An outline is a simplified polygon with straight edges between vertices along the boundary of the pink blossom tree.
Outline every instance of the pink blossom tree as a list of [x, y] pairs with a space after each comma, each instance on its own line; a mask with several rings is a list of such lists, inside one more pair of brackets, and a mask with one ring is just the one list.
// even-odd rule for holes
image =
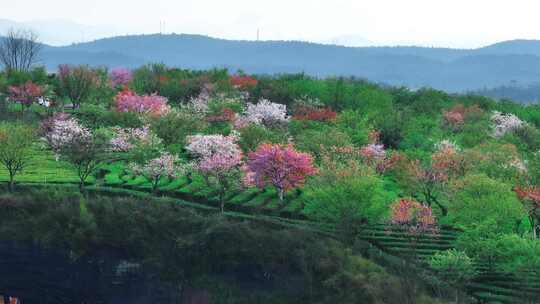
[[149, 126], [145, 126], [140, 128], [124, 128], [116, 127], [112, 128], [114, 135], [110, 142], [110, 146], [112, 151], [117, 152], [128, 152], [141, 145], [147, 145], [160, 140], [151, 130]]
[[436, 233], [438, 230], [435, 217], [433, 214], [431, 207], [419, 203], [413, 200], [405, 199], [400, 199], [391, 206], [391, 217], [390, 224], [403, 228], [413, 234], [424, 233]]
[[113, 86], [116, 87], [120, 87], [127, 86], [132, 79], [133, 77], [132, 73], [129, 69], [123, 68], [114, 68], [110, 73], [109, 77]]
[[58, 160], [63, 149], [70, 144], [77, 138], [80, 140], [85, 140], [91, 137], [91, 133], [90, 130], [80, 125], [76, 119], [70, 117], [70, 115], [65, 113], [59, 113], [54, 116], [42, 122], [41, 127], [41, 132], [45, 141], [56, 155], [57, 160]]
[[405, 232], [409, 240], [412, 247], [412, 258], [416, 260], [417, 247], [419, 239], [422, 235], [429, 234], [434, 235], [438, 234], [439, 230], [437, 225], [435, 216], [433, 214], [431, 207], [419, 203], [413, 200], [405, 199], [400, 199], [391, 206], [391, 213], [390, 224]]
[[144, 95], [140, 96], [133, 92], [128, 90], [124, 90], [117, 95], [115, 99], [116, 105], [116, 110], [119, 112], [132, 112], [142, 114], [146, 114], [153, 117], [160, 117], [169, 113], [170, 109], [169, 105], [167, 103], [167, 98], [157, 95]]
[[108, 143], [108, 139], [101, 133], [93, 133], [88, 129], [80, 125], [77, 120], [68, 117], [64, 115], [60, 115], [48, 122], [46, 126], [42, 126], [42, 130], [45, 130], [44, 139], [56, 154], [57, 160], [61, 158], [70, 163], [75, 169], [79, 178], [79, 188], [82, 193], [84, 190], [84, 186], [88, 177], [94, 173], [100, 163], [107, 159]]
[[179, 159], [176, 155], [172, 155], [166, 152], [164, 152], [158, 157], [150, 160], [141, 166], [141, 165], [135, 163], [130, 165], [131, 170], [136, 174], [141, 175], [145, 177], [150, 180], [152, 187], [152, 191], [155, 192], [157, 191], [159, 183], [162, 177], [167, 177], [171, 178], [185, 174], [187, 167], [186, 165], [182, 165], [179, 163]]
[[217, 188], [221, 212], [223, 213], [225, 201], [225, 194], [239, 183], [242, 163], [242, 151], [236, 142], [237, 136], [207, 135], [196, 135], [188, 137], [188, 145], [186, 148], [191, 154], [197, 158], [196, 168], [203, 176], [209, 186], [213, 186]]
[[316, 174], [317, 170], [313, 165], [313, 157], [309, 154], [296, 151], [292, 145], [267, 144], [263, 144], [254, 152], [249, 153], [246, 174], [248, 185], [254, 185], [261, 188], [271, 185], [277, 189], [280, 201], [283, 201], [284, 195], [287, 191], [303, 185], [307, 176], [311, 176]]

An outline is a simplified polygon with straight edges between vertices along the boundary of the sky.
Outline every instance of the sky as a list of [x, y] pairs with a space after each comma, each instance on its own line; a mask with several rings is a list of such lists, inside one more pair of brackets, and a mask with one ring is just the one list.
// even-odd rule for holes
[[[153, 33], [159, 32], [199, 34], [229, 39], [240, 39], [255, 40], [259, 28], [261, 40], [296, 40], [350, 44], [439, 46], [459, 48], [472, 48], [510, 39], [540, 39], [540, 1], [534, 0], [324, 0], [150, 0], [0, 0], [0, 19], [7, 19], [19, 22], [62, 20], [89, 26], [94, 28], [82, 29], [78, 41], [96, 37], [84, 31], [99, 33], [103, 36], [122, 34]], [[71, 27], [67, 25], [54, 28], [60, 36]]]

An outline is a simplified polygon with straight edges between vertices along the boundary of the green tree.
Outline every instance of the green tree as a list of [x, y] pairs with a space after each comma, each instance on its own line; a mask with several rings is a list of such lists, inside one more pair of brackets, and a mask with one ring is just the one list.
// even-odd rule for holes
[[0, 126], [0, 163], [7, 169], [9, 176], [9, 190], [13, 192], [15, 183], [15, 176], [19, 173], [24, 170], [30, 158], [30, 149], [35, 137], [33, 130], [26, 126], [21, 124], [2, 123]]
[[381, 222], [387, 216], [390, 204], [395, 199], [395, 195], [385, 189], [383, 180], [376, 176], [361, 176], [355, 175], [329, 182], [323, 177], [320, 182], [311, 183], [304, 193], [303, 198], [305, 206], [303, 212], [309, 217], [318, 221], [338, 223], [346, 232], [352, 236], [365, 224]]
[[527, 214], [522, 205], [513, 191], [511, 185], [498, 181], [481, 174], [475, 175], [468, 175], [461, 179], [456, 181], [450, 186], [449, 193], [448, 217], [451, 224], [467, 229], [473, 228], [480, 223], [487, 221], [492, 221], [494, 232], [509, 233], [516, 232], [520, 224]]

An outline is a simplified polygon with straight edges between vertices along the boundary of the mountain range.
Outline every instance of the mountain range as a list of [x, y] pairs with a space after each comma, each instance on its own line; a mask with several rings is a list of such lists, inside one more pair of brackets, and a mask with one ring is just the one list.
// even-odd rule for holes
[[507, 41], [475, 49], [458, 49], [405, 46], [393, 47], [353, 47], [293, 41], [245, 41], [218, 39], [199, 35], [175, 34], [139, 35], [119, 36], [65, 46], [55, 46], [45, 45], [41, 57], [41, 62], [48, 70], [55, 70], [58, 65], [63, 63], [113, 67], [137, 67], [145, 63], [161, 62], [171, 66], [194, 69], [227, 68], [234, 72], [238, 70], [259, 74], [292, 73], [303, 72], [317, 77], [338, 76], [353, 76], [391, 85], [406, 86], [414, 89], [427, 86], [452, 92], [463, 92], [512, 85], [526, 86], [540, 82], [540, 40], [519, 40]]

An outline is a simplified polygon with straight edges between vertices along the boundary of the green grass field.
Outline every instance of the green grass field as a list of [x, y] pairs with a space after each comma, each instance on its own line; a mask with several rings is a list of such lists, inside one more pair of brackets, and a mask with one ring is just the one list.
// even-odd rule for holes
[[[43, 183], [78, 183], [79, 179], [75, 171], [68, 163], [61, 161], [56, 161], [53, 153], [48, 150], [41, 150], [36, 142], [30, 154], [30, 158], [24, 170], [15, 177], [16, 181], [30, 183], [34, 182]], [[4, 167], [0, 167], [0, 181], [9, 181], [9, 175], [7, 171]], [[96, 180], [93, 176], [88, 179], [90, 183]]]

